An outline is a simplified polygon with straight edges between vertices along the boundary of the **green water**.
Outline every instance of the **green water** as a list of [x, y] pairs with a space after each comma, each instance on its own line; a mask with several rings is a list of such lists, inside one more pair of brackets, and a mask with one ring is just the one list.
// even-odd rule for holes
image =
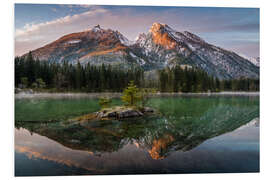
[[[17, 128], [15, 136], [15, 159], [18, 158], [16, 169], [18, 175], [31, 175], [31, 170], [27, 173], [22, 173], [23, 163], [28, 161], [21, 155], [38, 151], [41, 155], [46, 153], [46, 157], [55, 155], [59, 150], [63, 159], [70, 158], [70, 161], [76, 161], [76, 168], [80, 169], [75, 173], [77, 169], [71, 168], [69, 173], [74, 174], [82, 174], [81, 169], [95, 169], [83, 174], [118, 174], [141, 173], [163, 173], [164, 167], [166, 162], [166, 172], [172, 173], [203, 172], [257, 172], [259, 159], [258, 150], [257, 128], [251, 138], [256, 139], [254, 147], [243, 145], [239, 147], [240, 137], [235, 138], [232, 144], [227, 147], [217, 148], [215, 152], [219, 152], [224, 148], [226, 149], [234, 147], [245, 149], [242, 155], [242, 159], [237, 162], [226, 162], [218, 158], [209, 158], [207, 165], [196, 165], [190, 167], [184, 162], [176, 165], [173, 162], [180, 157], [173, 158], [174, 153], [194, 153], [201, 145], [212, 138], [221, 136], [226, 133], [229, 133], [259, 117], [259, 96], [205, 96], [193, 97], [178, 96], [174, 97], [160, 97], [150, 99], [147, 105], [154, 108], [161, 113], [158, 115], [128, 119], [122, 121], [114, 120], [101, 121], [97, 120], [80, 123], [68, 123], [68, 119], [84, 114], [94, 112], [100, 109], [97, 99], [17, 99], [15, 102], [15, 127]], [[39, 145], [41, 141], [27, 134], [25, 130], [34, 134], [40, 135], [60, 144], [64, 147], [74, 151], [70, 154], [63, 157], [63, 149], [57, 150], [56, 145], [48, 145], [48, 151], [44, 145], [46, 142]], [[90, 153], [91, 157], [87, 162], [78, 160], [82, 155], [78, 155], [77, 150]], [[245, 158], [247, 153], [253, 153], [252, 166], [245, 164]], [[218, 161], [225, 166], [221, 169], [216, 169], [213, 163]], [[60, 175], [69, 174], [67, 168], [63, 168], [63, 172], [56, 172]], [[207, 146], [205, 152], [210, 151], [208, 147], [216, 147], [218, 143], [213, 143]], [[49, 175], [50, 166], [39, 175]], [[129, 152], [127, 157], [130, 161], [126, 162], [122, 162], [125, 153]], [[121, 104], [120, 99], [113, 99], [113, 104], [117, 105]], [[196, 155], [196, 162], [203, 159], [197, 151]], [[117, 159], [113, 167], [108, 161], [113, 158]], [[230, 157], [241, 156], [233, 151]], [[26, 152], [18, 149], [32, 149], [32, 152]], [[147, 167], [139, 164], [150, 161]], [[98, 162], [103, 164], [104, 167], [99, 167]], [[229, 163], [235, 163], [234, 167]], [[191, 159], [190, 162], [195, 161], [195, 159]], [[45, 160], [40, 162], [46, 164]], [[108, 164], [104, 165], [105, 160]], [[25, 136], [26, 140], [21, 138]]]
[[[66, 120], [70, 118], [89, 113], [97, 111], [101, 108], [98, 103], [98, 99], [90, 99], [73, 98], [69, 99], [19, 99], [15, 101], [15, 121], [42, 122], [59, 121]], [[118, 99], [114, 99], [111, 105], [118, 105], [122, 102]]]
[[[77, 98], [79, 99], [19, 99], [15, 101], [15, 121], [25, 121], [32, 122], [38, 121], [42, 122], [47, 121], [57, 121], [66, 120], [70, 118], [89, 113], [97, 111], [100, 109], [97, 99], [83, 99]], [[201, 116], [206, 111], [214, 107], [225, 111], [229, 108], [238, 108], [256, 106], [258, 111], [259, 105], [259, 97], [249, 97], [238, 97], [200, 97], [202, 98], [194, 97], [169, 97], [153, 98], [149, 101], [147, 105], [152, 107], [163, 113], [167, 117], [173, 118], [186, 117], [193, 118]], [[120, 99], [113, 99], [112, 105], [122, 105]], [[222, 112], [216, 112], [217, 114]]]

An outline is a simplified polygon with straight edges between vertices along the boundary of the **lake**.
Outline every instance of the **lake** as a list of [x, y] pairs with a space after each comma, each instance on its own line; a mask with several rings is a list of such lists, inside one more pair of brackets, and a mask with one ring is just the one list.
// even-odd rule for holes
[[[144, 117], [121, 120], [95, 120], [87, 122], [73, 122], [67, 121], [77, 116], [100, 110], [98, 100], [94, 98], [81, 97], [49, 98], [15, 98], [15, 176], [79, 175], [114, 174], [149, 174], [172, 173], [222, 173], [259, 172], [260, 153], [259, 132], [259, 95], [234, 95], [182, 95], [158, 97], [154, 97], [149, 100], [148, 105], [158, 110], [160, 114]], [[112, 104], [117, 105], [121, 104], [120, 99], [114, 98]]]

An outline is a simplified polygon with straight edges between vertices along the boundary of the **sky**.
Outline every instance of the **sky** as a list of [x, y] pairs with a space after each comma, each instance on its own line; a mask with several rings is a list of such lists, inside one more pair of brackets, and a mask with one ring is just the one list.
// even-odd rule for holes
[[178, 31], [189, 31], [199, 36], [209, 43], [237, 53], [246, 57], [259, 57], [259, 31], [260, 25], [259, 12], [259, 8], [226, 8], [204, 7], [169, 7], [147, 6], [105, 6], [83, 5], [35, 4], [15, 4], [15, 55], [18, 56], [45, 45], [56, 40], [62, 36], [70, 33], [83, 31], [91, 28], [98, 24], [103, 28], [117, 30], [133, 42], [140, 33], [147, 33], [149, 29], [154, 22], [164, 23]]

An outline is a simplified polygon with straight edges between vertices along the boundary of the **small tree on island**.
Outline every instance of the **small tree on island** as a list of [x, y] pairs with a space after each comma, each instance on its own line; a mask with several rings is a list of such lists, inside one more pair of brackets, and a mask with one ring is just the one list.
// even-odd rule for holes
[[123, 90], [123, 96], [121, 98], [124, 103], [128, 106], [133, 106], [137, 105], [137, 103], [141, 100], [141, 96], [140, 95], [139, 90], [135, 84], [134, 85], [134, 81], [130, 81], [127, 88]]

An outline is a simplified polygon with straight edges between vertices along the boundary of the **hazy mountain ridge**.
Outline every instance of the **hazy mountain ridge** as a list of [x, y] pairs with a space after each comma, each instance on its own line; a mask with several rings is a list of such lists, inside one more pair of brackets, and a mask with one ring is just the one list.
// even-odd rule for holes
[[221, 79], [227, 79], [244, 77], [255, 78], [259, 78], [259, 68], [249, 61], [233, 52], [221, 48], [208, 43], [198, 36], [187, 31], [179, 32], [173, 29], [166, 24], [154, 23], [147, 34], [141, 33], [135, 42], [131, 42], [124, 36], [120, 32], [109, 29], [103, 29], [98, 25], [91, 29], [83, 32], [68, 34], [53, 42], [32, 52], [33, 56], [38, 59], [61, 63], [65, 61], [74, 64], [78, 62], [82, 64], [89, 63], [93, 65], [110, 64], [115, 65], [119, 65], [123, 67], [140, 66], [146, 70], [161, 69], [165, 67], [173, 67], [176, 65], [188, 65], [200, 68], [212, 75]]

